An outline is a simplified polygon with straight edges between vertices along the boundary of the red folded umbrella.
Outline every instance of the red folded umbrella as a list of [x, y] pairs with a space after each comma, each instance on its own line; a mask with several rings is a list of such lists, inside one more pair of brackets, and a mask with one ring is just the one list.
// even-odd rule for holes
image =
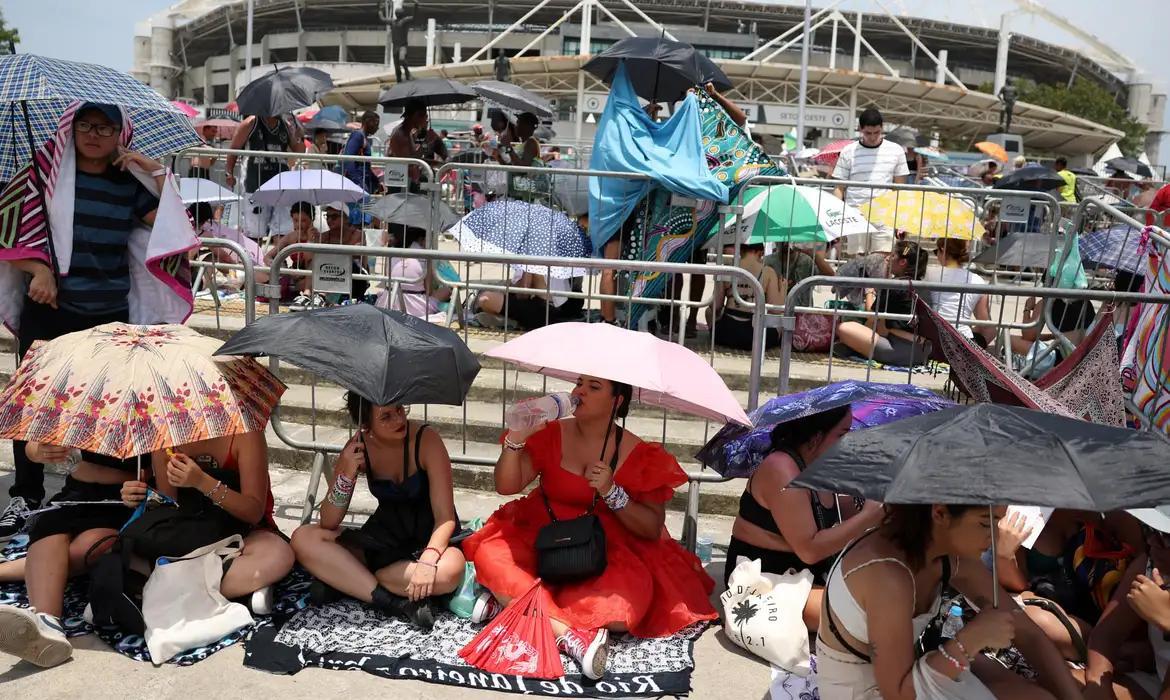
[[821, 148], [818, 154], [812, 158], [814, 162], [831, 165], [835, 165], [839, 157], [842, 150], [847, 146], [857, 140], [855, 139], [845, 139], [832, 142]]
[[547, 612], [547, 596], [538, 579], [525, 594], [515, 599], [491, 622], [460, 651], [460, 656], [473, 666], [490, 673], [508, 674], [541, 679], [557, 679], [565, 674]]

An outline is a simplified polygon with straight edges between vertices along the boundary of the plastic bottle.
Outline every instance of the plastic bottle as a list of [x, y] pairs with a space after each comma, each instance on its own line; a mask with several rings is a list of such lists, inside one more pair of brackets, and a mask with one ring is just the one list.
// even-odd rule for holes
[[952, 639], [964, 628], [963, 615], [963, 611], [960, 605], [956, 604], [952, 604], [946, 619], [944, 621], [941, 630], [941, 637], [945, 639]]
[[504, 420], [509, 430], [518, 431], [527, 431], [545, 422], [557, 420], [572, 415], [579, 401], [567, 392], [560, 392], [545, 396], [527, 399], [518, 402], [509, 407]]

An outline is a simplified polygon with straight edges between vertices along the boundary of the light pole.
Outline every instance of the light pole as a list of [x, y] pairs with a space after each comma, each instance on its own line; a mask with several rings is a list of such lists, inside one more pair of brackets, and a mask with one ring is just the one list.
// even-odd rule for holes
[[798, 111], [796, 128], [797, 146], [798, 150], [803, 147], [804, 141], [805, 113], [807, 98], [808, 69], [810, 49], [811, 19], [811, 0], [806, 0], [804, 14], [800, 81], [799, 87]]
[[253, 26], [254, 12], [254, 0], [248, 0], [247, 5], [246, 38], [245, 58], [246, 62], [244, 76], [244, 86], [246, 86], [252, 81], [250, 80], [252, 65]]

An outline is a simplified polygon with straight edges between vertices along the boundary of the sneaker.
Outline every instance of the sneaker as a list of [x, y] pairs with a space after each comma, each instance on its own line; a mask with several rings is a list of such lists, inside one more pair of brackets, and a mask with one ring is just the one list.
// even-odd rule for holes
[[389, 617], [396, 617], [404, 620], [427, 632], [433, 630], [435, 619], [434, 612], [428, 599], [413, 602], [402, 596], [397, 596], [380, 586], [374, 590], [372, 603], [373, 607]]
[[571, 629], [557, 639], [557, 646], [559, 650], [569, 655], [577, 662], [585, 676], [591, 680], [600, 680], [605, 674], [608, 651], [608, 630], [600, 629], [594, 632], [579, 631]]
[[289, 304], [289, 310], [295, 312], [303, 311], [311, 309], [313, 306], [313, 298], [307, 294], [300, 294]]
[[11, 498], [6, 508], [0, 515], [0, 544], [5, 543], [24, 530], [28, 517], [29, 512], [40, 508], [40, 503], [16, 496]]
[[502, 611], [503, 607], [495, 597], [490, 592], [484, 592], [477, 597], [475, 602], [470, 620], [474, 624], [479, 624], [492, 620]]
[[259, 615], [269, 615], [272, 613], [273, 599], [273, 586], [266, 586], [252, 593], [249, 607], [254, 614]]
[[73, 649], [66, 636], [58, 618], [38, 612], [31, 608], [26, 609], [9, 606], [0, 606], [0, 651], [7, 653], [44, 668], [60, 665], [71, 658]]

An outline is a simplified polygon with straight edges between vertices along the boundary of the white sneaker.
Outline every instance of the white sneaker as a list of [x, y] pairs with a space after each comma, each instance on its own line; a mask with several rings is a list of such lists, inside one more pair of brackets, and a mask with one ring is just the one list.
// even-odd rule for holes
[[273, 599], [273, 586], [267, 586], [254, 592], [251, 597], [250, 606], [252, 612], [257, 615], [269, 615], [272, 613]]
[[295, 312], [308, 310], [314, 307], [314, 301], [313, 297], [307, 294], [300, 294], [289, 304], [289, 310]]
[[604, 676], [608, 657], [608, 630], [602, 628], [593, 633], [571, 629], [557, 639], [558, 649], [569, 655], [577, 662], [585, 676], [591, 680], [599, 680]]
[[71, 658], [73, 649], [66, 636], [58, 618], [29, 609], [18, 608], [13, 606], [0, 606], [0, 651], [17, 656], [24, 660], [44, 668], [54, 667], [63, 663]]
[[470, 620], [473, 624], [479, 624], [491, 620], [501, 612], [502, 607], [498, 600], [489, 592], [484, 592], [477, 597], [473, 608]]

